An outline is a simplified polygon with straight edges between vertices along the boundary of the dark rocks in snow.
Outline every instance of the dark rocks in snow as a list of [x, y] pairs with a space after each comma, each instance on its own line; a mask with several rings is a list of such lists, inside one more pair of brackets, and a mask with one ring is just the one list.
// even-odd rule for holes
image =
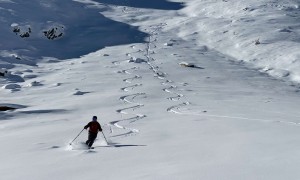
[[[44, 30], [43, 32], [46, 37], [50, 40], [53, 40], [63, 36], [64, 28], [63, 26], [55, 26], [57, 27], [52, 27], [47, 30]], [[22, 38], [27, 38], [31, 36], [32, 30], [30, 26], [29, 25], [23, 26], [17, 25], [19, 24], [14, 23], [13, 25], [12, 23], [13, 30], [11, 30]]]
[[89, 93], [91, 92], [85, 92], [77, 90], [77, 91], [72, 94], [74, 95], [78, 95], [76, 96], [80, 95], [84, 95]]
[[20, 109], [28, 107], [26, 106], [15, 104], [9, 104], [3, 103], [5, 104], [0, 104], [0, 111], [6, 111]]
[[242, 10], [247, 11], [254, 11], [255, 9], [256, 8], [247, 7]]
[[182, 62], [178, 64], [184, 67], [187, 67], [201, 69], [205, 69], [203, 67], [197, 66], [193, 64], [185, 62]]
[[15, 110], [16, 108], [5, 106], [0, 106], [0, 111], [6, 111], [11, 110]]
[[25, 31], [23, 27], [23, 31], [22, 28], [20, 26], [16, 25], [14, 27], [13, 25], [13, 30], [11, 30], [22, 38], [26, 38], [30, 37], [30, 35], [32, 31], [30, 27], [28, 27]]
[[64, 27], [53, 27], [46, 31], [43, 31], [44, 35], [50, 40], [53, 40], [59, 38], [63, 36], [63, 31]]
[[20, 34], [20, 37], [25, 38], [30, 37], [30, 33], [28, 32], [24, 32], [26, 33]]
[[17, 36], [18, 33], [20, 33], [20, 28], [18, 27], [14, 27], [13, 30], [14, 34], [15, 32]]
[[255, 45], [257, 45], [261, 44], [260, 40], [258, 39], [256, 40], [255, 41]]
[[5, 77], [8, 73], [8, 71], [6, 70], [0, 69], [0, 77]]
[[131, 57], [129, 61], [131, 63], [147, 63], [147, 61], [143, 59], [139, 58]]

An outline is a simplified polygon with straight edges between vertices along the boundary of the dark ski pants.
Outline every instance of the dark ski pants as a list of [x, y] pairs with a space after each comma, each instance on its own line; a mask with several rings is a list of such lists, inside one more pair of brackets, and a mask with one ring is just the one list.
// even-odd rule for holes
[[86, 143], [89, 147], [93, 147], [92, 146], [94, 142], [97, 137], [97, 133], [95, 133], [89, 132], [88, 139], [86, 142]]

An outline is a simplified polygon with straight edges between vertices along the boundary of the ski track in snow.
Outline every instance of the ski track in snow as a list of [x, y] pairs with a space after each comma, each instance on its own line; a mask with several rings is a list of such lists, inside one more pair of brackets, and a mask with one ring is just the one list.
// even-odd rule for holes
[[134, 85], [129, 86], [125, 87], [122, 87], [121, 90], [124, 91], [128, 92], [128, 91], [132, 90], [137, 87], [140, 86], [142, 86], [142, 84], [136, 84]]
[[190, 115], [206, 117], [222, 118], [233, 119], [246, 120], [253, 121], [257, 121], [271, 123], [280, 123], [289, 125], [300, 126], [300, 123], [298, 122], [288, 121], [276, 120], [266, 119], [252, 118], [233, 116], [224, 115], [210, 114], [206, 114], [206, 112], [204, 111], [199, 112], [190, 110], [183, 110], [182, 107], [188, 105], [188, 104], [183, 103], [183, 104], [176, 106], [171, 107], [167, 110], [176, 114], [183, 115]]
[[[161, 23], [161, 24], [149, 27], [154, 29], [153, 30], [148, 32], [150, 35], [147, 44], [145, 57], [147, 58], [147, 63], [152, 71], [154, 72], [154, 75], [157, 79], [165, 81], [160, 84], [167, 87], [162, 89], [163, 91], [172, 95], [166, 99], [176, 102], [182, 101], [181, 100], [186, 96], [183, 94], [175, 92], [179, 90], [175, 84], [186, 86], [189, 84], [185, 83], [178, 83], [169, 79], [165, 78], [167, 77], [167, 73], [160, 71], [160, 70], [159, 66], [156, 66], [154, 62], [157, 60], [151, 56], [151, 47], [152, 45], [154, 49], [158, 47], [153, 43], [157, 40], [156, 34], [157, 36], [159, 32], [166, 24]], [[174, 113], [180, 115], [192, 115], [206, 117], [222, 118], [235, 119], [245, 120], [256, 121], [272, 123], [280, 123], [290, 125], [300, 126], [299, 122], [286, 121], [276, 120], [265, 119], [253, 118], [241, 117], [235, 116], [219, 115], [207, 114], [207, 111], [203, 110], [203, 111], [194, 112], [191, 110], [187, 111], [186, 105], [187, 106], [191, 105], [191, 102], [187, 101], [175, 105], [168, 108], [167, 109], [168, 112]], [[181, 109], [185, 106], [185, 110]], [[180, 90], [184, 90], [185, 89], [180, 89]]]
[[[146, 115], [136, 113], [128, 112], [130, 111], [134, 111], [144, 106], [143, 104], [135, 102], [136, 97], [140, 97], [147, 98], [146, 93], [135, 93], [133, 94], [125, 95], [120, 97], [119, 100], [123, 102], [125, 104], [131, 104], [132, 106], [116, 110], [116, 112], [120, 114], [121, 115], [121, 119], [119, 120], [113, 121], [108, 124], [109, 126], [114, 127], [118, 129], [124, 130], [127, 132], [115, 135], [111, 136], [113, 137], [124, 137], [134, 135], [138, 133], [139, 133], [139, 129], [131, 128], [121, 124], [127, 123], [128, 124], [135, 122], [146, 117]], [[133, 84], [133, 81], [143, 78], [138, 74], [134, 74], [130, 71], [135, 71], [139, 69], [138, 67], [132, 67], [132, 68], [119, 71], [117, 73], [124, 75], [133, 75], [133, 77], [123, 79], [123, 83], [124, 82], [128, 84]], [[136, 83], [136, 84], [120, 88], [122, 91], [127, 92], [133, 91], [136, 87], [142, 86], [144, 85], [140, 83]], [[123, 118], [123, 115], [134, 115], [133, 117], [127, 118]], [[120, 65], [120, 62], [114, 61], [115, 62], [111, 62], [116, 66]], [[113, 129], [111, 127], [111, 133], [114, 133]]]
[[[158, 47], [154, 43], [157, 39], [156, 35], [158, 35], [159, 31], [161, 31], [166, 24], [164, 23], [160, 23], [162, 24], [151, 26], [149, 27], [153, 29], [149, 33], [150, 35], [147, 44], [145, 57], [147, 58], [147, 63], [152, 71], [154, 72], [154, 76], [160, 80], [165, 80], [160, 84], [168, 87], [162, 89], [163, 91], [172, 95], [166, 99], [176, 102], [182, 100], [183, 97], [186, 97], [182, 94], [176, 92], [177, 88], [178, 88], [175, 84], [185, 84], [186, 86], [186, 83], [177, 83], [169, 79], [167, 79], [167, 73], [160, 71], [160, 69], [158, 65], [157, 67], [154, 63], [156, 59], [151, 56], [151, 47], [152, 45], [154, 49]], [[191, 103], [187, 101], [167, 108], [167, 111], [170, 112], [176, 113], [175, 109], [179, 109], [180, 107], [189, 105]]]

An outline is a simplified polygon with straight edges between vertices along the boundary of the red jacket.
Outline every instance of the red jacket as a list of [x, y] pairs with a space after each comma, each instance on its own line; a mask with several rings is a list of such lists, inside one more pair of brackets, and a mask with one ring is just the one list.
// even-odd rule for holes
[[102, 131], [102, 129], [100, 125], [97, 121], [92, 121], [88, 123], [84, 128], [85, 129], [89, 128], [89, 132], [94, 133], [98, 133], [98, 131]]

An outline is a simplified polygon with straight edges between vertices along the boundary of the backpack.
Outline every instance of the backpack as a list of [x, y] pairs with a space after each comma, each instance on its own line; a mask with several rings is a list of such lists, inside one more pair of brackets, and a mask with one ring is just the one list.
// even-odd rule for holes
[[89, 127], [89, 131], [94, 133], [98, 133], [99, 127], [97, 122], [91, 122]]

